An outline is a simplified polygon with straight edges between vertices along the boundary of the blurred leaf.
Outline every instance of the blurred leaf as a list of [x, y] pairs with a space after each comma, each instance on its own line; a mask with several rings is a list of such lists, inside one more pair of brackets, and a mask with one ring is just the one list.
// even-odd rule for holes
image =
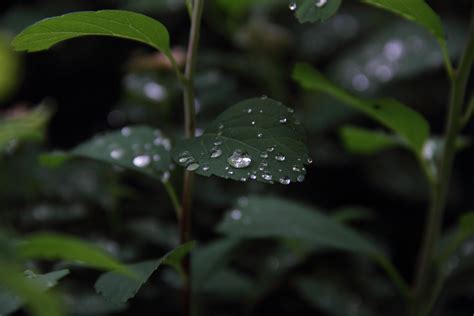
[[328, 19], [334, 15], [340, 7], [342, 0], [299, 0], [291, 2], [290, 7], [296, 4], [296, 11], [295, 15], [300, 23], [321, 21], [322, 22]]
[[28, 236], [18, 243], [18, 252], [22, 257], [31, 259], [64, 260], [74, 261], [86, 266], [102, 270], [113, 270], [124, 274], [133, 275], [129, 269], [101, 249], [91, 244], [71, 236], [56, 234], [41, 233]]
[[[2, 263], [2, 267], [0, 270], [0, 284], [4, 290], [9, 291], [0, 293], [0, 309], [2, 314], [10, 313], [16, 310], [20, 306], [16, 306], [17, 303], [25, 302], [27, 310], [31, 313], [32, 316], [58, 316], [63, 315], [59, 304], [55, 297], [48, 293], [44, 292], [45, 288], [41, 286], [41, 281], [39, 284], [26, 278], [15, 268], [7, 264]], [[13, 297], [7, 292], [14, 294], [13, 301], [9, 300]], [[8, 294], [5, 298], [3, 293]], [[15, 302], [17, 296], [19, 300]], [[4, 304], [5, 300], [7, 300], [5, 306]]]
[[0, 102], [4, 102], [8, 97], [10, 97], [13, 91], [16, 87], [18, 82], [20, 70], [20, 61], [17, 55], [11, 49], [9, 45], [9, 40], [0, 32]]
[[61, 151], [53, 151], [53, 152], [42, 154], [39, 157], [39, 163], [43, 166], [51, 168], [55, 168], [60, 166], [67, 161], [70, 157], [71, 156], [66, 153]]
[[333, 282], [329, 282], [325, 280], [316, 280], [304, 278], [300, 278], [296, 283], [297, 288], [304, 299], [319, 310], [323, 311], [325, 315], [338, 316], [362, 316], [373, 315], [362, 302], [362, 299], [355, 294], [351, 293], [337, 285]]
[[[474, 236], [474, 212], [471, 212], [464, 214], [460, 217], [458, 226], [451, 232], [444, 235], [442, 241], [438, 250], [438, 257], [437, 261], [441, 264], [446, 264], [446, 261], [450, 259], [457, 250], [469, 239]], [[470, 244], [472, 249], [472, 241]]]
[[125, 275], [112, 272], [108, 272], [101, 275], [94, 285], [97, 292], [102, 295], [108, 300], [116, 304], [122, 304], [135, 296], [143, 285], [145, 283], [146, 283], [155, 270], [163, 263], [173, 266], [175, 269], [180, 270], [179, 264], [184, 256], [189, 253], [194, 246], [195, 242], [189, 242], [174, 249], [160, 259], [150, 260], [134, 264], [128, 266], [130, 270], [134, 271], [138, 278], [132, 278]]
[[383, 132], [352, 126], [343, 126], [339, 132], [344, 146], [347, 151], [358, 154], [373, 154], [377, 152], [395, 147], [401, 145], [400, 141], [394, 136]]
[[304, 165], [308, 163], [308, 151], [304, 142], [305, 138], [304, 131], [292, 113], [291, 109], [276, 101], [265, 97], [245, 100], [229, 108], [216, 118], [212, 124], [204, 132], [202, 136], [181, 141], [173, 151], [173, 157], [176, 162], [189, 170], [205, 176], [216, 175], [223, 178], [244, 181], [250, 179], [268, 183], [275, 181], [285, 184], [303, 181], [305, 173]]
[[128, 306], [125, 304], [118, 305], [108, 301], [100, 295], [96, 294], [82, 294], [75, 290], [73, 294], [67, 296], [68, 309], [71, 315], [78, 316], [99, 316], [110, 315], [124, 310]]
[[193, 290], [199, 290], [206, 286], [206, 282], [214, 276], [218, 271], [222, 270], [229, 260], [231, 252], [238, 246], [240, 240], [231, 238], [225, 238], [210, 243], [196, 249], [196, 251], [193, 256], [192, 264]]
[[247, 296], [256, 288], [255, 281], [251, 278], [246, 276], [231, 269], [220, 269], [222, 270], [215, 271], [203, 285], [200, 291], [207, 293], [211, 293], [214, 295], [218, 295], [222, 297], [229, 297], [229, 296], [234, 298]]
[[102, 135], [97, 136], [73, 149], [70, 153], [73, 156], [83, 157], [117, 165], [122, 167], [140, 172], [148, 175], [154, 178], [161, 180], [163, 173], [170, 169], [171, 159], [169, 152], [171, 147], [170, 140], [161, 134], [161, 131], [143, 126], [136, 126], [134, 127], [125, 127], [120, 131], [109, 132]]
[[420, 155], [424, 144], [429, 135], [429, 127], [428, 123], [419, 113], [395, 100], [390, 99], [374, 100], [369, 100], [356, 97], [333, 84], [320, 73], [309, 65], [305, 64], [296, 64], [293, 74], [293, 78], [301, 84], [306, 89], [321, 91], [326, 93], [344, 102], [348, 105], [364, 113], [391, 129], [398, 134], [417, 155]]
[[13, 44], [16, 50], [32, 52], [45, 50], [62, 41], [82, 36], [109, 36], [123, 38], [141, 42], [149, 45], [161, 51], [170, 58], [171, 54], [169, 44], [169, 35], [167, 29], [159, 22], [149, 17], [137, 13], [118, 10], [104, 10], [93, 12], [76, 12], [63, 15], [42, 20], [27, 28], [14, 39]]
[[342, 207], [331, 214], [331, 217], [335, 220], [339, 222], [344, 223], [352, 222], [356, 221], [372, 219], [374, 217], [373, 213], [369, 210], [364, 208], [358, 207]]
[[140, 238], [147, 242], [150, 242], [157, 245], [165, 247], [175, 247], [178, 243], [178, 238], [179, 234], [177, 229], [176, 224], [167, 224], [159, 222], [154, 218], [144, 218], [144, 219], [131, 222], [129, 226], [129, 230], [137, 239]]
[[6, 150], [11, 146], [15, 146], [18, 142], [26, 140], [35, 140], [37, 141], [42, 139], [45, 127], [51, 116], [51, 112], [45, 107], [39, 106], [34, 109], [22, 111], [18, 114], [15, 114], [0, 120], [0, 152]]
[[395, 13], [407, 19], [419, 24], [429, 30], [437, 38], [440, 43], [445, 43], [443, 26], [439, 17], [423, 0], [361, 0], [364, 2], [375, 6]]
[[253, 196], [249, 198], [248, 204], [237, 209], [232, 210], [218, 226], [218, 231], [234, 237], [247, 238], [287, 238], [305, 241], [317, 246], [324, 245], [343, 250], [375, 256], [383, 256], [382, 252], [378, 247], [355, 231], [316, 210], [291, 201], [279, 198]]

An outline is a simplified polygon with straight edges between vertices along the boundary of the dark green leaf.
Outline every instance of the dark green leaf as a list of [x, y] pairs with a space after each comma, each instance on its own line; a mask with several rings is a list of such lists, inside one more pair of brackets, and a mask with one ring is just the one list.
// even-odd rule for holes
[[133, 12], [117, 10], [103, 10], [94, 12], [79, 12], [71, 13], [56, 17], [45, 19], [27, 28], [14, 39], [13, 44], [16, 50], [31, 52], [45, 50], [62, 41], [82, 36], [107, 36], [123, 38], [141, 42], [149, 45], [161, 51], [169, 57], [171, 54], [169, 44], [169, 35], [167, 29], [159, 22], [149, 17]]
[[421, 25], [433, 33], [438, 40], [443, 43], [445, 42], [443, 26], [439, 17], [423, 0], [361, 0], [364, 2], [395, 13], [405, 18]]
[[387, 134], [388, 133], [352, 126], [345, 126], [340, 129], [340, 134], [344, 147], [350, 152], [358, 154], [373, 154], [380, 151], [401, 145], [399, 140], [395, 136]]
[[179, 270], [179, 264], [184, 256], [189, 253], [194, 246], [195, 242], [189, 242], [174, 249], [160, 259], [150, 260], [130, 265], [129, 264], [129, 269], [135, 272], [138, 277], [132, 278], [125, 275], [112, 272], [108, 272], [101, 275], [94, 285], [97, 292], [102, 295], [108, 300], [116, 304], [122, 304], [135, 296], [140, 289], [148, 280], [153, 273], [162, 263], [170, 265]]
[[296, 11], [295, 15], [300, 23], [310, 22], [325, 21], [336, 13], [340, 6], [342, 0], [298, 0], [293, 2], [290, 5], [291, 9], [294, 3], [296, 6]]
[[163, 136], [159, 130], [155, 130], [149, 127], [140, 126], [134, 127], [126, 127], [119, 131], [111, 132], [100, 135], [80, 145], [72, 150], [70, 154], [74, 156], [84, 157], [113, 164], [146, 174], [157, 179], [161, 179], [164, 172], [168, 170], [171, 163], [171, 158], [169, 153], [171, 145], [169, 139]]
[[429, 135], [429, 126], [426, 120], [417, 112], [393, 99], [370, 100], [359, 98], [348, 93], [331, 82], [320, 73], [309, 65], [305, 64], [297, 64], [293, 73], [293, 78], [301, 84], [306, 89], [321, 91], [326, 93], [342, 101], [348, 105], [366, 114], [396, 132], [411, 149], [418, 155], [420, 155], [424, 144]]
[[195, 170], [198, 174], [206, 176], [216, 175], [220, 177], [241, 181], [246, 181], [250, 179], [268, 183], [275, 181], [285, 184], [292, 182], [303, 181], [305, 173], [304, 165], [310, 163], [307, 147], [304, 142], [305, 138], [303, 129], [292, 113], [291, 109], [276, 101], [266, 97], [261, 97], [243, 101], [227, 109], [207, 128], [202, 136], [181, 141], [173, 151], [173, 157], [176, 162], [190, 170]]
[[316, 210], [294, 202], [278, 198], [253, 196], [249, 198], [248, 204], [237, 209], [232, 210], [218, 226], [218, 231], [235, 237], [246, 238], [285, 238], [305, 241], [316, 246], [323, 245], [349, 251], [367, 254], [373, 256], [383, 256], [382, 251], [370, 241], [350, 228], [345, 226]]
[[35, 259], [60, 260], [65, 260], [74, 261], [86, 266], [103, 270], [111, 270], [130, 275], [128, 268], [99, 248], [94, 245], [88, 243], [74, 237], [64, 235], [43, 233], [29, 236], [23, 239], [18, 245], [18, 251], [21, 256], [25, 258]]

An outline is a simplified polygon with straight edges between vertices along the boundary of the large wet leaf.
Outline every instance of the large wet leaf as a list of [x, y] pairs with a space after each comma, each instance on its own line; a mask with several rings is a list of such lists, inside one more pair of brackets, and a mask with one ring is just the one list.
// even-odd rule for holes
[[[59, 270], [43, 274], [36, 274], [31, 271], [25, 271], [25, 278], [30, 282], [37, 286], [39, 290], [44, 291], [55, 286], [60, 279], [69, 274], [69, 270]], [[1, 288], [0, 289], [0, 315], [7, 315], [12, 313], [19, 309], [23, 305], [23, 301], [20, 297], [13, 294]]]
[[294, 116], [291, 109], [281, 103], [266, 97], [261, 97], [243, 101], [227, 109], [205, 130], [202, 136], [179, 142], [173, 151], [173, 157], [176, 162], [189, 170], [205, 176], [216, 175], [220, 177], [241, 181], [254, 180], [269, 183], [276, 181], [285, 184], [304, 180], [305, 170], [304, 165], [311, 162], [305, 142], [304, 130]]
[[364, 2], [395, 13], [405, 18], [421, 25], [430, 31], [441, 43], [445, 43], [443, 26], [439, 17], [424, 0], [361, 0]]
[[127, 267], [119, 262], [104, 251], [96, 246], [81, 240], [74, 237], [64, 235], [43, 233], [29, 236], [23, 239], [18, 244], [18, 252], [22, 257], [32, 259], [65, 260], [76, 262], [82, 265], [102, 270], [107, 270], [117, 271], [129, 275], [133, 275]]
[[310, 22], [325, 21], [336, 13], [339, 8], [341, 4], [342, 0], [299, 0], [295, 1], [292, 1], [289, 8], [296, 11], [295, 15], [300, 23]]
[[319, 72], [307, 64], [296, 64], [293, 74], [293, 78], [301, 84], [304, 88], [324, 92], [336, 98], [355, 109], [360, 111], [371, 117], [396, 132], [409, 147], [418, 155], [420, 155], [424, 144], [429, 135], [429, 125], [422, 115], [410, 108], [393, 99], [383, 99], [377, 100], [365, 99], [354, 96], [337, 86], [330, 81]]
[[102, 274], [96, 282], [95, 287], [96, 291], [103, 296], [109, 301], [116, 304], [122, 304], [135, 296], [143, 285], [146, 283], [156, 269], [162, 264], [168, 264], [179, 270], [178, 266], [185, 255], [189, 253], [194, 246], [195, 242], [189, 242], [174, 249], [160, 259], [150, 260], [130, 265], [129, 266], [130, 270], [134, 271], [138, 277], [132, 278], [125, 275], [114, 272], [109, 272]]
[[171, 163], [170, 150], [170, 140], [162, 135], [162, 133], [158, 130], [143, 126], [137, 126], [135, 127], [126, 127], [121, 130], [107, 133], [99, 135], [88, 141], [78, 146], [71, 151], [69, 155], [88, 158], [113, 164], [146, 174], [157, 179], [161, 179], [164, 171], [168, 171]]
[[14, 39], [13, 44], [16, 50], [31, 52], [45, 50], [62, 41], [83, 36], [107, 36], [123, 38], [140, 42], [147, 44], [161, 51], [167, 56], [171, 56], [169, 45], [169, 35], [167, 29], [159, 22], [147, 16], [133, 12], [117, 10], [104, 10], [93, 12], [76, 12], [63, 15], [42, 20], [27, 28]]
[[382, 255], [381, 250], [369, 240], [350, 228], [325, 215], [319, 211], [285, 199], [270, 197], [261, 197], [253, 196], [248, 199], [248, 203], [243, 204], [229, 212], [219, 226], [218, 231], [234, 237], [249, 238], [283, 238], [301, 240], [317, 246], [324, 245], [344, 250], [372, 255]]

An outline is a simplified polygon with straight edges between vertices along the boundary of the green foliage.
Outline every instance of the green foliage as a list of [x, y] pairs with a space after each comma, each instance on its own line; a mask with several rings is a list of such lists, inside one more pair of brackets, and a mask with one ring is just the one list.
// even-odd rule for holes
[[305, 172], [304, 165], [310, 162], [306, 145], [304, 131], [299, 122], [293, 115], [293, 110], [276, 101], [266, 97], [256, 98], [243, 101], [229, 108], [217, 117], [201, 136], [179, 142], [173, 150], [173, 158], [180, 165], [201, 175], [208, 176], [214, 175], [239, 181], [255, 180], [268, 183], [278, 182], [285, 184], [304, 181]]
[[294, 69], [293, 77], [301, 85], [307, 89], [319, 91], [326, 93], [340, 100], [355, 109], [360, 111], [396, 132], [409, 147], [419, 156], [426, 141], [429, 135], [429, 126], [426, 120], [419, 113], [395, 100], [391, 99], [371, 100], [363, 99], [352, 95], [338, 87], [327, 79], [320, 73], [309, 65], [305, 64], [297, 64]]
[[51, 111], [45, 107], [41, 106], [30, 111], [26, 111], [13, 116], [0, 119], [0, 153], [10, 146], [17, 144], [18, 142], [31, 140], [36, 141], [42, 140], [45, 127], [51, 116]]
[[353, 153], [360, 154], [372, 154], [387, 149], [399, 146], [400, 144], [397, 138], [384, 132], [371, 130], [369, 129], [352, 126], [345, 126], [340, 129], [340, 136], [346, 150]]
[[13, 52], [9, 46], [9, 39], [0, 32], [0, 69], [3, 69], [0, 73], [0, 102], [4, 101], [9, 97], [15, 89], [18, 83], [20, 67], [21, 65], [19, 58]]
[[140, 42], [151, 46], [161, 51], [167, 56], [171, 56], [168, 31], [161, 23], [144, 15], [132, 12], [117, 10], [103, 10], [94, 12], [76, 12], [42, 20], [27, 28], [16, 37], [12, 44], [16, 50], [32, 52], [45, 50], [62, 41], [83, 36], [107, 36], [123, 38]]
[[56, 234], [43, 233], [31, 235], [23, 239], [18, 245], [18, 252], [21, 257], [30, 259], [65, 260], [72, 261], [88, 267], [104, 270], [110, 270], [133, 276], [133, 273], [125, 266], [116, 260], [98, 247], [80, 240], [76, 238], [64, 235]]
[[296, 11], [295, 15], [300, 23], [304, 23], [308, 22], [312, 23], [320, 21], [322, 22], [328, 19], [334, 15], [340, 7], [342, 0], [298, 0], [293, 2], [290, 5], [291, 9], [293, 5], [296, 5]]
[[[163, 136], [160, 130], [142, 126], [137, 126], [133, 127], [126, 127], [119, 131], [110, 132], [97, 136], [73, 149], [68, 155], [88, 158], [116, 165], [148, 175], [159, 180], [163, 178], [163, 173], [169, 169], [171, 163], [170, 150], [171, 146], [170, 141], [167, 137]], [[51, 156], [48, 163], [53, 163], [52, 158]]]
[[180, 272], [180, 267], [179, 266], [182, 258], [190, 252], [194, 246], [195, 242], [189, 242], [178, 247], [168, 253], [160, 259], [150, 260], [134, 264], [128, 266], [129, 269], [134, 272], [137, 277], [131, 277], [114, 272], [108, 272], [101, 275], [94, 285], [97, 292], [105, 297], [109, 301], [119, 305], [124, 303], [135, 296], [143, 285], [144, 285], [161, 264], [166, 264], [171, 266]]

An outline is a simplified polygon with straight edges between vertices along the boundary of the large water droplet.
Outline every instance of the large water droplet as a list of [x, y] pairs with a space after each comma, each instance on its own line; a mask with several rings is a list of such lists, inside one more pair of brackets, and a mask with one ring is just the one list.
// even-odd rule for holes
[[285, 158], [284, 154], [280, 153], [276, 155], [275, 158], [277, 161], [285, 161], [286, 157]]
[[124, 153], [123, 149], [118, 148], [113, 150], [112, 150], [110, 154], [111, 158], [114, 159], [118, 159], [122, 158]]
[[251, 164], [252, 160], [250, 156], [246, 153], [244, 153], [240, 150], [236, 150], [228, 159], [228, 162], [232, 167], [242, 169], [240, 168], [245, 168], [249, 166]]
[[327, 0], [316, 0], [315, 4], [316, 6], [316, 7], [320, 8], [324, 6], [327, 2]]
[[291, 180], [289, 177], [285, 176], [284, 176], [280, 178], [279, 181], [282, 184], [286, 185], [290, 184]]
[[185, 168], [189, 171], [193, 171], [197, 170], [200, 166], [198, 163], [194, 162], [191, 163]]
[[150, 156], [146, 155], [139, 155], [141, 156], [137, 156], [133, 159], [133, 163], [136, 167], [141, 168], [148, 166], [150, 164], [151, 160]]
[[295, 11], [297, 8], [297, 6], [296, 2], [292, 2], [289, 4], [289, 8], [291, 11]]
[[221, 156], [222, 154], [222, 150], [218, 149], [213, 149], [211, 152], [211, 158], [217, 158]]

